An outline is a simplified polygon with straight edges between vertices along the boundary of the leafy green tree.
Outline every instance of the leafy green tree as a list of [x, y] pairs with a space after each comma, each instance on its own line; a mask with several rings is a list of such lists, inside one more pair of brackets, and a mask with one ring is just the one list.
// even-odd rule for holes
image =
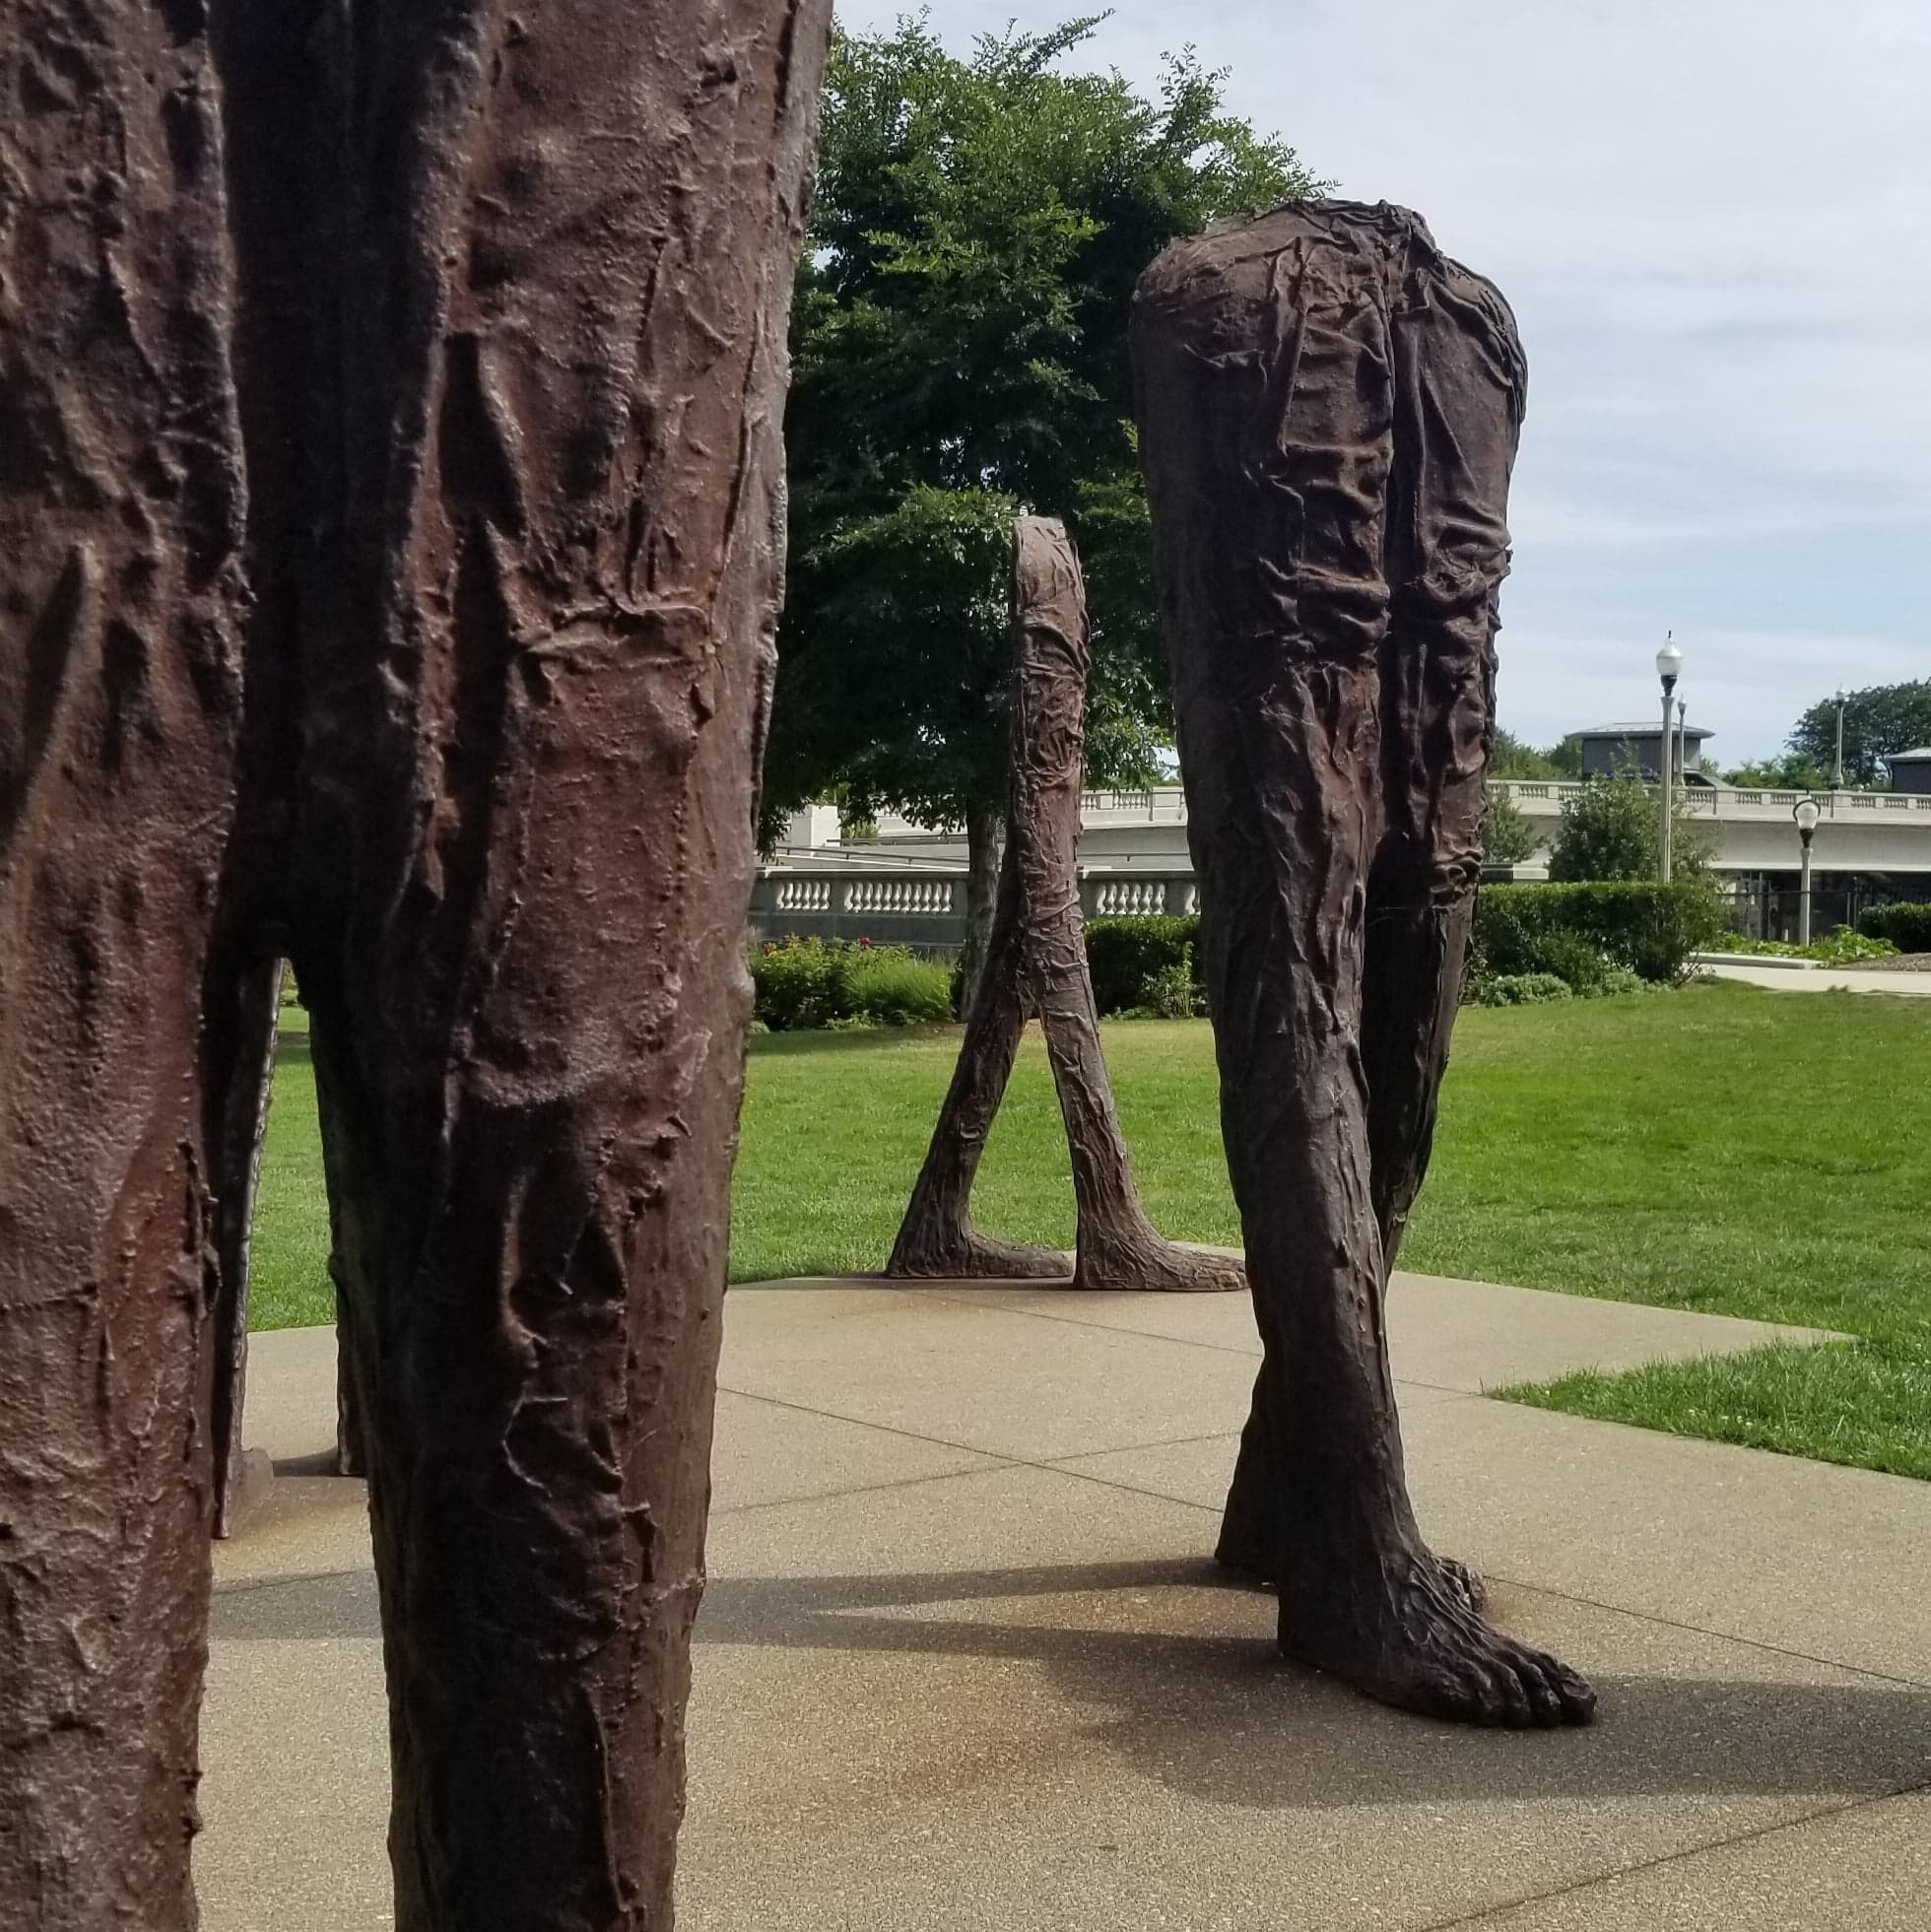
[[1491, 785], [1485, 789], [1484, 859], [1490, 864], [1508, 865], [1521, 863], [1531, 857], [1539, 842], [1538, 835], [1530, 820], [1515, 805], [1509, 794]]
[[1005, 780], [1008, 533], [1016, 509], [1065, 517], [1083, 554], [1095, 630], [1087, 760], [1095, 785], [1149, 782], [1168, 729], [1147, 513], [1132, 432], [1127, 321], [1136, 277], [1162, 246], [1223, 213], [1304, 194], [1316, 186], [1288, 147], [1224, 111], [1221, 79], [1188, 52], [1167, 59], [1158, 100], [1147, 100], [1119, 76], [1060, 70], [1104, 16], [1092, 15], [1046, 32], [981, 35], [966, 58], [948, 53], [921, 17], [881, 34], [839, 33], [829, 65], [817, 202], [793, 320], [794, 386], [788, 416], [791, 576], [766, 774], [767, 824], [800, 802], [835, 790], [855, 814], [888, 807], [967, 832], [969, 930], [978, 942], [989, 919]]
[[1726, 782], [1734, 786], [1788, 790], [1811, 790], [1829, 788], [1829, 773], [1817, 766], [1806, 753], [1789, 753], [1781, 758], [1746, 764], [1730, 768], [1723, 774]]
[[[1866, 688], [1848, 695], [1844, 706], [1844, 766], [1847, 781], [1861, 785], [1878, 784], [1884, 777], [1881, 761], [1893, 754], [1931, 744], [1931, 679]], [[1799, 719], [1788, 739], [1789, 750], [1828, 773], [1834, 764], [1838, 703], [1833, 696], [1811, 706]]]
[[[1660, 871], [1659, 801], [1656, 789], [1630, 777], [1592, 780], [1563, 802], [1557, 833], [1552, 843], [1549, 871], [1552, 882], [1652, 880]], [[1707, 877], [1710, 869], [1709, 828], [1692, 816], [1688, 800], [1678, 793], [1673, 805], [1672, 874], [1678, 878]]]
[[1579, 735], [1571, 734], [1562, 739], [1545, 754], [1558, 776], [1569, 780], [1579, 779], [1584, 775], [1582, 747]]
[[1497, 778], [1539, 780], [1553, 779], [1561, 775], [1551, 754], [1538, 750], [1503, 727], [1498, 727], [1488, 766], [1488, 775]]

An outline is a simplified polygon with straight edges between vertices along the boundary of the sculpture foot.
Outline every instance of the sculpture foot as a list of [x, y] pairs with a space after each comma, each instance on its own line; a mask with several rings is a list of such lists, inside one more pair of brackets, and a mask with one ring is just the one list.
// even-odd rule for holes
[[1074, 1288], [1099, 1292], [1244, 1293], [1248, 1284], [1241, 1264], [1228, 1257], [1176, 1244], [1155, 1234], [1146, 1238], [1123, 1241], [1089, 1241], [1080, 1246], [1073, 1281]]
[[[1280, 1566], [1256, 1549], [1232, 1545], [1225, 1535], [1215, 1553], [1214, 1563], [1253, 1588], [1271, 1590], [1276, 1587], [1275, 1572]], [[1491, 1596], [1485, 1576], [1472, 1566], [1452, 1557], [1434, 1556], [1432, 1560], [1439, 1571], [1443, 1586], [1472, 1612], [1484, 1612]]]
[[1584, 1680], [1555, 1657], [1509, 1637], [1489, 1624], [1469, 1597], [1466, 1570], [1424, 1552], [1386, 1561], [1361, 1590], [1323, 1588], [1311, 1570], [1309, 1588], [1283, 1587], [1279, 1643], [1285, 1657], [1336, 1675], [1377, 1700], [1440, 1720], [1505, 1728], [1556, 1727], [1592, 1721], [1596, 1694]]
[[1065, 1253], [1048, 1247], [1000, 1242], [969, 1226], [945, 1238], [918, 1242], [912, 1249], [897, 1248], [887, 1265], [885, 1275], [894, 1279], [1066, 1280], [1070, 1272]]

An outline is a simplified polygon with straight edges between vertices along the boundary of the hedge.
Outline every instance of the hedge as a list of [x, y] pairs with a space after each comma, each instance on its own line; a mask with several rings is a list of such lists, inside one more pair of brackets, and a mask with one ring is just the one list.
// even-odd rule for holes
[[1931, 953], [1931, 902], [1901, 902], [1867, 909], [1859, 916], [1858, 929], [1868, 938], [1889, 940], [1904, 954]]
[[1190, 947], [1193, 976], [1198, 984], [1198, 919], [1194, 915], [1098, 920], [1085, 927], [1086, 950], [1098, 1008], [1101, 1014], [1117, 1014], [1149, 1005], [1149, 985], [1157, 976], [1186, 965]]
[[1475, 953], [1479, 970], [1496, 976], [1553, 971], [1571, 981], [1578, 942], [1647, 980], [1665, 982], [1681, 977], [1692, 955], [1715, 945], [1728, 926], [1722, 901], [1710, 886], [1698, 880], [1664, 885], [1652, 882], [1602, 882], [1494, 886], [1481, 891], [1476, 916]]
[[948, 1021], [953, 1015], [952, 968], [945, 964], [919, 959], [905, 949], [794, 938], [766, 943], [754, 950], [750, 962], [756, 996], [755, 1017], [774, 1032], [845, 1026], [901, 1026]]
[[[1693, 954], [1715, 945], [1728, 925], [1721, 899], [1704, 881], [1661, 885], [1650, 881], [1487, 886], [1479, 895], [1469, 967], [1470, 979], [1556, 975], [1577, 992], [1615, 991], [1623, 973], [1661, 983], [1681, 978]], [[1149, 982], [1192, 956], [1196, 984], [1200, 973], [1197, 917], [1098, 920], [1086, 928], [1087, 952], [1099, 1009], [1105, 1015], [1147, 1006]]]

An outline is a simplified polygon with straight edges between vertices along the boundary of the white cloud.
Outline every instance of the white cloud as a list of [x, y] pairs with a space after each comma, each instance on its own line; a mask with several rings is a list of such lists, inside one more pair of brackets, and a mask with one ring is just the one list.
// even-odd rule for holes
[[[1210, 64], [1231, 66], [1230, 99], [1238, 111], [1281, 132], [1348, 196], [1399, 200], [1422, 211], [1444, 246], [1498, 282], [1516, 309], [1531, 358], [1531, 405], [1513, 509], [1517, 565], [1504, 603], [1503, 720], [1534, 737], [1649, 706], [1653, 643], [1672, 625], [1691, 655], [1685, 686], [1725, 760], [1772, 751], [1802, 708], [1835, 687], [1931, 674], [1921, 583], [1931, 545], [1931, 5], [1916, 0], [1124, 0], [1083, 54], [1149, 83], [1164, 49], [1191, 40]], [[1057, 23], [1079, 6], [938, 0], [933, 25], [956, 45], [977, 31]], [[887, 26], [899, 7], [843, 4], [853, 27]]]

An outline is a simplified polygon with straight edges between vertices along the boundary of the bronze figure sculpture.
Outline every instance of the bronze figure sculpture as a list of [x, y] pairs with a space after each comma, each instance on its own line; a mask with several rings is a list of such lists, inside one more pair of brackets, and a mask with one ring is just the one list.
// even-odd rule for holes
[[1149, 1223], [1135, 1191], [1105, 1066], [1084, 942], [1076, 864], [1090, 646], [1084, 587], [1076, 552], [1058, 520], [1023, 515], [1015, 526], [1012, 608], [1013, 656], [1008, 829], [992, 931], [950, 1090], [886, 1271], [894, 1277], [1063, 1279], [1067, 1267], [1057, 1250], [999, 1242], [975, 1228], [968, 1213], [972, 1182], [1030, 1013], [1041, 1023], [1069, 1143], [1078, 1212], [1075, 1289], [1234, 1291], [1244, 1284], [1236, 1263], [1165, 1241]]
[[831, 0], [528, 0], [526, 5], [9, 0], [0, 24], [0, 1917], [52, 1932], [186, 1932], [212, 1517], [232, 1442], [238, 1203], [213, 1197], [251, 1131], [275, 957], [294, 960], [310, 1011], [386, 1637], [398, 1932], [636, 1932], [669, 1924], [691, 1623], [699, 1596], [727, 1194], [749, 996], [742, 942], [782, 549], [785, 330]]
[[1479, 875], [1483, 773], [1493, 733], [1498, 590], [1507, 567], [1506, 492], [1522, 415], [1526, 371], [1510, 311], [1493, 287], [1439, 254], [1420, 219], [1400, 209], [1329, 202], [1290, 205], [1170, 246], [1140, 280], [1133, 328], [1138, 402], [1202, 919], [1203, 963], [1220, 1062], [1224, 1131], [1264, 1354], [1223, 1530], [1221, 1558], [1278, 1588], [1281, 1648], [1387, 1701], [1446, 1718], [1516, 1726], [1585, 1721], [1594, 1694], [1569, 1669], [1488, 1625], [1463, 1570], [1428, 1550], [1409, 1504], [1382, 1314], [1387, 1278], [1427, 1164]]

